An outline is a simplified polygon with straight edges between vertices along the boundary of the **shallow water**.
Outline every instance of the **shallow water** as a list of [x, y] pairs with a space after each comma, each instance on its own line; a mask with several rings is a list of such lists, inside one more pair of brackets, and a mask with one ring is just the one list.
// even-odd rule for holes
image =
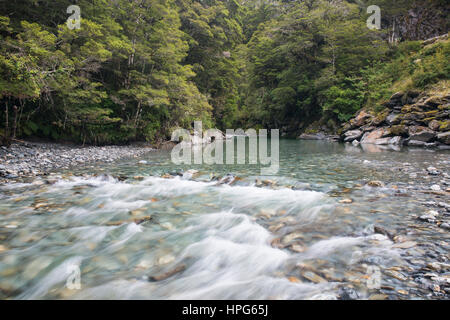
[[[75, 168], [67, 172], [54, 172], [50, 176], [0, 186], [0, 298], [35, 299], [327, 299], [342, 298], [342, 288], [351, 288], [359, 298], [415, 299], [448, 298], [448, 293], [431, 290], [421, 282], [426, 264], [438, 261], [444, 265], [439, 274], [447, 280], [450, 240], [449, 232], [434, 224], [418, 221], [417, 217], [430, 210], [426, 202], [448, 202], [448, 193], [431, 191], [429, 186], [437, 184], [445, 191], [450, 181], [446, 176], [450, 167], [449, 152], [407, 148], [398, 151], [374, 146], [360, 147], [317, 141], [280, 140], [280, 170], [276, 176], [260, 176], [260, 167], [251, 165], [215, 166], [176, 166], [171, 163], [169, 151], [152, 152], [141, 158]], [[81, 287], [78, 291], [67, 288], [68, 280], [78, 266], [80, 273]], [[189, 169], [198, 169], [199, 174], [161, 178], [166, 173], [184, 172]], [[374, 232], [374, 226], [380, 226], [394, 233], [394, 239]], [[427, 175], [426, 170], [431, 165], [443, 173], [438, 176]], [[373, 180], [383, 181], [384, 187], [370, 187], [366, 183]], [[379, 271], [379, 283], [373, 286], [374, 268]], [[154, 279], [175, 269], [179, 271], [163, 279]], [[353, 199], [351, 204], [339, 203], [343, 199]], [[138, 160], [147, 160], [148, 164], [139, 164]], [[222, 178], [231, 173], [234, 178]]]

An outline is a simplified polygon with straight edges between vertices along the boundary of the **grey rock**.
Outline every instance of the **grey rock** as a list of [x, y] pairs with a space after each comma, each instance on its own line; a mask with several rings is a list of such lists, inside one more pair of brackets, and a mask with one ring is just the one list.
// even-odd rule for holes
[[450, 145], [450, 131], [447, 132], [438, 134], [437, 136], [437, 140], [442, 143], [447, 144], [445, 145]]
[[401, 145], [402, 143], [402, 137], [398, 136], [394, 136], [396, 137], [391, 138], [389, 142], [390, 145]]
[[427, 129], [421, 131], [416, 133], [410, 134], [410, 139], [413, 140], [417, 141], [430, 142], [434, 139], [436, 138], [436, 134], [434, 131]]
[[448, 223], [443, 223], [439, 226], [442, 228], [446, 230], [449, 230], [450, 232], [450, 224]]
[[431, 175], [439, 175], [442, 173], [439, 171], [434, 167], [428, 167], [427, 170], [428, 174]]

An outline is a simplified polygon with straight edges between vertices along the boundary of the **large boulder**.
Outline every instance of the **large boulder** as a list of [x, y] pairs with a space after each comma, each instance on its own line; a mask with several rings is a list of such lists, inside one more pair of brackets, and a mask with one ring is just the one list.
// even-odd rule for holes
[[366, 110], [361, 110], [358, 114], [354, 119], [353, 124], [357, 127], [363, 126], [372, 116], [365, 111]]
[[450, 130], [449, 132], [441, 133], [437, 135], [437, 139], [438, 141], [447, 145], [450, 145]]
[[392, 145], [402, 145], [402, 137], [398, 136], [397, 136], [390, 138], [389, 144]]
[[389, 135], [390, 133], [389, 129], [384, 127], [373, 131], [365, 133], [361, 140], [361, 144], [376, 144], [377, 139], [383, 138]]
[[426, 142], [426, 143], [430, 142], [436, 138], [436, 133], [428, 128], [427, 127], [419, 126], [410, 126], [408, 133], [409, 131], [410, 140]]
[[384, 138], [376, 139], [375, 142], [376, 145], [389, 145], [391, 140], [391, 138], [387, 137]]
[[394, 113], [390, 113], [386, 118], [386, 123], [388, 123], [390, 125], [394, 125], [400, 123], [400, 118], [398, 114]]
[[390, 130], [391, 134], [395, 136], [407, 136], [408, 134], [408, 128], [404, 125], [395, 125], [390, 128]]
[[351, 130], [344, 133], [344, 142], [351, 142], [358, 139], [362, 137], [363, 133], [361, 130]]
[[439, 130], [440, 125], [439, 121], [435, 120], [432, 120], [428, 123], [428, 127], [430, 130], [437, 131]]
[[384, 103], [384, 106], [390, 109], [396, 109], [399, 107], [400, 107], [400, 109], [403, 104], [402, 99], [403, 101], [404, 93], [402, 92], [398, 92], [391, 96], [391, 97], [388, 102]]

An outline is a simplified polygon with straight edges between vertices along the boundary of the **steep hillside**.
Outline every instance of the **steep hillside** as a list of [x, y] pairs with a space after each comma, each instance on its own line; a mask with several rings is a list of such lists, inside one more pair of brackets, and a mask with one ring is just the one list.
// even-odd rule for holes
[[[344, 124], [340, 131], [342, 141], [357, 144], [364, 144], [393, 145], [406, 144], [412, 146], [423, 146], [430, 147], [450, 144], [450, 63], [450, 42], [447, 35], [421, 42], [419, 50], [411, 50], [381, 68], [373, 83], [374, 89], [378, 89], [368, 101], [366, 107], [359, 111], [355, 118]], [[414, 47], [420, 45], [417, 43], [404, 43], [409, 46]]]

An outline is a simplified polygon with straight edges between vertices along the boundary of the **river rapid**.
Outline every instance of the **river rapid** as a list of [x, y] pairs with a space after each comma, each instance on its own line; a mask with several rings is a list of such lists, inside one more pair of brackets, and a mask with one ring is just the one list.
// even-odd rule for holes
[[17, 182], [0, 184], [0, 298], [7, 299], [449, 299], [450, 281], [449, 186], [450, 152], [413, 148], [393, 149], [370, 146], [361, 147], [321, 141], [280, 140], [280, 169], [276, 176], [261, 176], [258, 165], [173, 165], [168, 151], [154, 151], [143, 156], [105, 164], [85, 165], [53, 172], [48, 176], [23, 179]]

